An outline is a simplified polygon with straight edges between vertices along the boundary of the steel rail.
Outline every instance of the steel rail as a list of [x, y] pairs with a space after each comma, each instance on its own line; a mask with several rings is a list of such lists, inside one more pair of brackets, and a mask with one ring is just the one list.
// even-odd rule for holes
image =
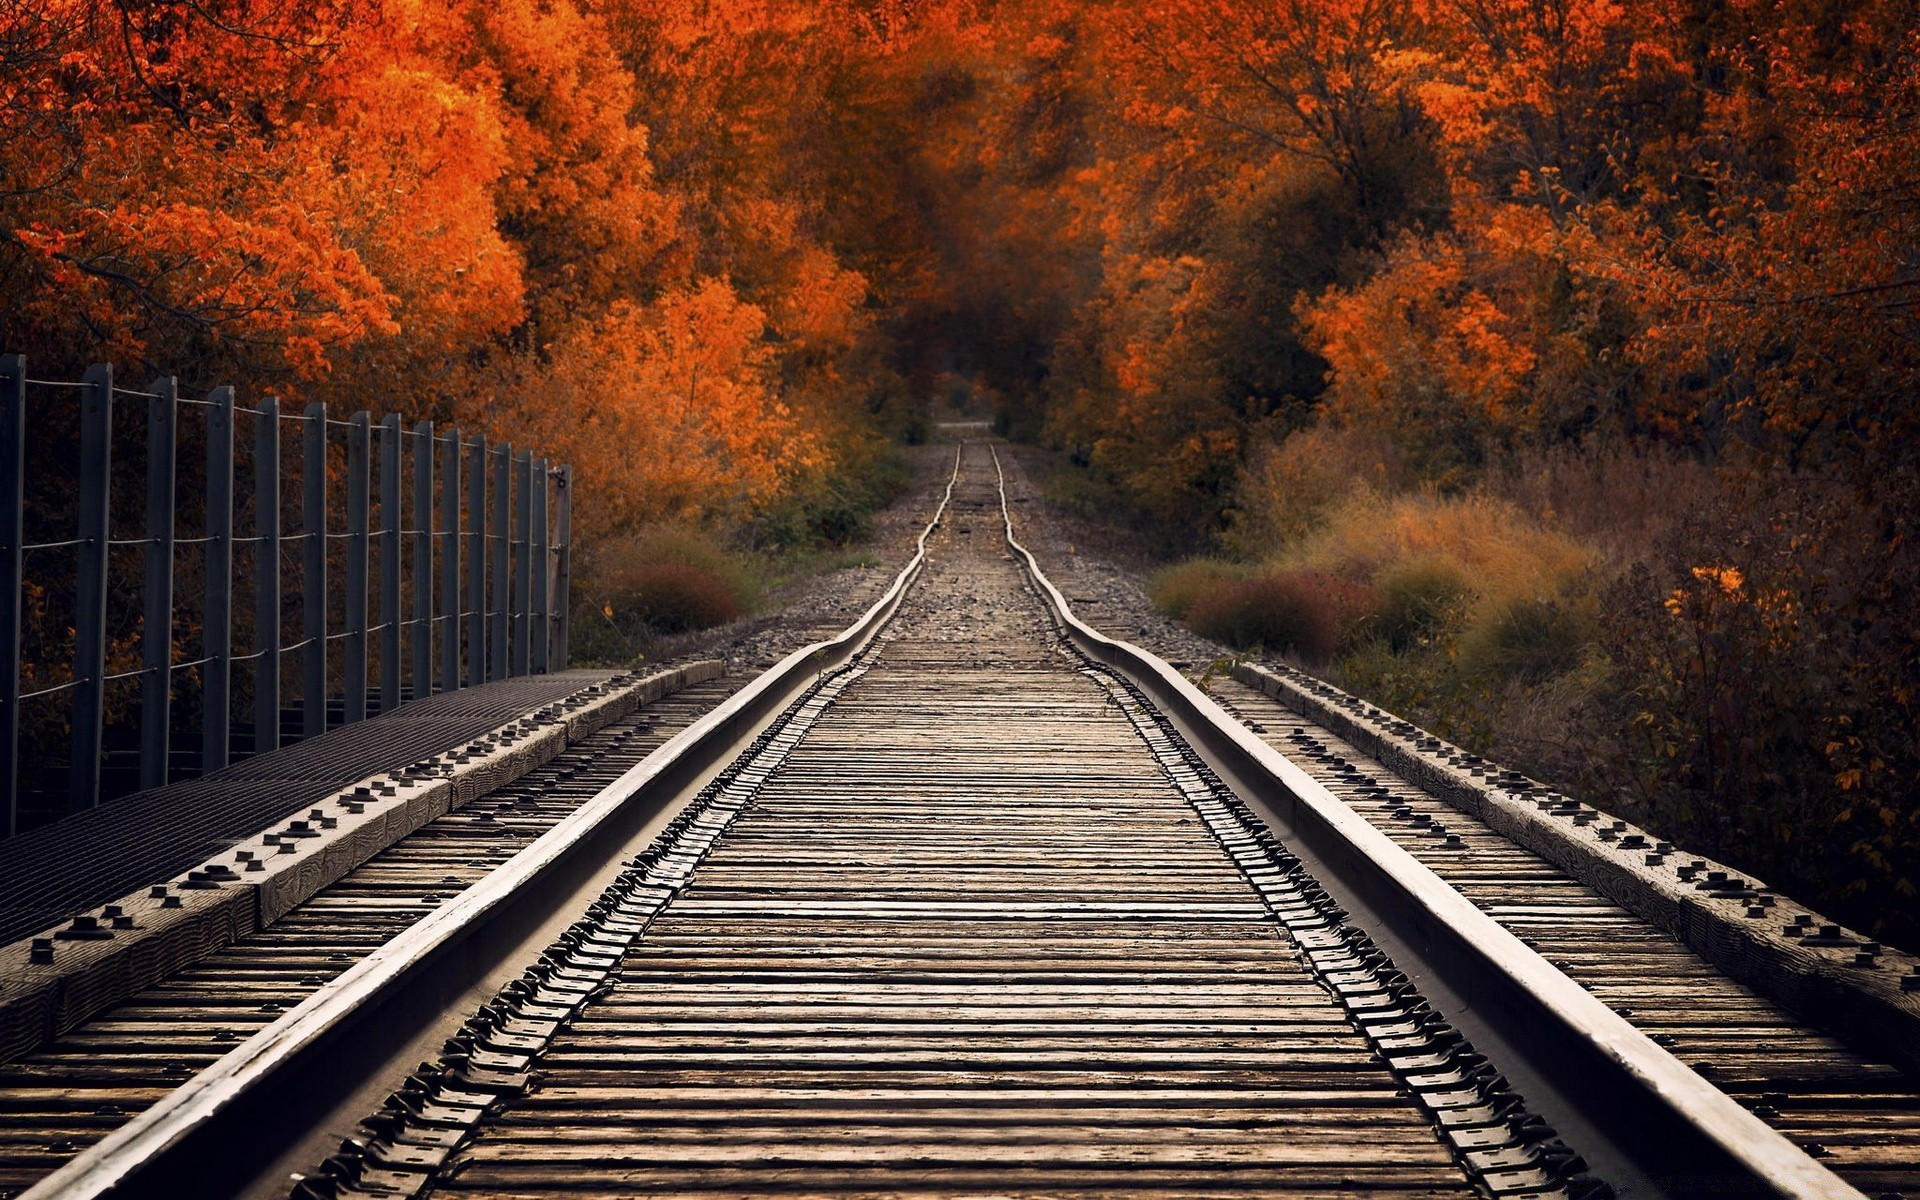
[[851, 660], [878, 636], [925, 565], [927, 541], [945, 517], [961, 467], [959, 452], [936, 512], [917, 539], [915, 552], [885, 593], [840, 635], [797, 649], [649, 755], [501, 867], [325, 985], [273, 1023], [22, 1195], [21, 1200], [197, 1196], [208, 1200], [246, 1188], [316, 1116], [369, 1089], [385, 1092], [398, 1085], [411, 1065], [411, 1049], [481, 988], [489, 993], [522, 968], [521, 950], [550, 940], [541, 934], [572, 899], [596, 893], [636, 838], [648, 838], [691, 798], [699, 785], [821, 675]]
[[1554, 966], [1287, 758], [1261, 740], [1170, 665], [1144, 648], [1106, 636], [1080, 620], [1014, 531], [1004, 472], [995, 452], [1005, 539], [1070, 643], [1090, 658], [1123, 674], [1169, 717], [1220, 774], [1273, 825], [1331, 894], [1384, 927], [1368, 929], [1428, 999], [1512, 1080], [1532, 1111], [1543, 1116], [1615, 1187], [1632, 1184], [1632, 1195], [1718, 1195], [1806, 1200], [1862, 1200], [1862, 1194], [1675, 1057]]

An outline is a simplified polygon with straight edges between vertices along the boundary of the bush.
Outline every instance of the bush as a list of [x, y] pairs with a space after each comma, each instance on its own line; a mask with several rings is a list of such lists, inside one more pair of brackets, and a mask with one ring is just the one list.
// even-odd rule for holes
[[1283, 441], [1256, 444], [1240, 474], [1224, 542], [1239, 553], [1255, 557], [1298, 541], [1325, 524], [1331, 515], [1359, 494], [1378, 494], [1401, 484], [1403, 472], [1390, 440], [1366, 430], [1320, 425], [1296, 431]]
[[1199, 634], [1241, 649], [1258, 648], [1270, 653], [1296, 655], [1309, 661], [1325, 662], [1331, 659], [1345, 638], [1365, 620], [1378, 602], [1370, 588], [1317, 571], [1306, 570], [1264, 574], [1242, 579], [1226, 579], [1199, 593], [1187, 607], [1186, 624]]
[[1393, 651], [1406, 653], [1424, 645], [1458, 639], [1460, 670], [1528, 683], [1548, 679], [1576, 665], [1588, 641], [1593, 581], [1600, 564], [1593, 550], [1504, 500], [1480, 494], [1449, 496], [1427, 493], [1392, 496], [1358, 493], [1327, 515], [1324, 524], [1285, 551], [1278, 565], [1285, 569], [1320, 571], [1337, 578], [1371, 580], [1380, 597], [1374, 620], [1357, 632], [1383, 640]]
[[1920, 543], [1904, 533], [1920, 500], [1920, 481], [1891, 472], [1872, 497], [1820, 477], [1779, 475], [1730, 480], [1726, 496], [1675, 524], [1651, 556], [1605, 589], [1596, 632], [1601, 681], [1575, 714], [1572, 737], [1584, 752], [1553, 764], [1593, 795], [1624, 801], [1624, 812], [1680, 844], [1717, 857], [1847, 922], [1910, 949], [1920, 947], [1920, 700], [1912, 681], [1920, 653]]
[[906, 458], [888, 445], [872, 443], [850, 448], [838, 474], [793, 484], [785, 496], [756, 513], [750, 525], [754, 543], [775, 552], [802, 552], [822, 548], [842, 548], [866, 538], [871, 532], [871, 514], [911, 488], [914, 473]]
[[1556, 600], [1522, 599], [1508, 601], [1490, 613], [1483, 613], [1463, 639], [1461, 648], [1463, 664], [1469, 669], [1522, 683], [1541, 684], [1577, 667], [1591, 639], [1591, 630], [1580, 612]]
[[1619, 570], [1645, 558], [1687, 514], [1716, 501], [1725, 488], [1715, 469], [1692, 454], [1658, 447], [1601, 443], [1584, 447], [1564, 447], [1530, 453], [1488, 479], [1484, 490], [1596, 551], [1602, 561]]
[[1397, 653], [1431, 642], [1450, 623], [1458, 619], [1471, 592], [1462, 572], [1451, 563], [1437, 558], [1399, 563], [1380, 572], [1375, 582], [1381, 602], [1368, 631]]
[[1147, 583], [1149, 597], [1156, 610], [1175, 620], [1183, 620], [1195, 599], [1228, 583], [1244, 579], [1247, 573], [1244, 567], [1217, 559], [1202, 558], [1189, 560], [1160, 569], [1152, 574]]
[[761, 587], [754, 572], [696, 530], [682, 527], [658, 527], [600, 546], [588, 574], [587, 589], [605, 619], [624, 629], [643, 628], [654, 633], [671, 633], [706, 628], [740, 618], [758, 603]]
[[1278, 566], [1317, 568], [1341, 577], [1378, 579], [1381, 573], [1404, 563], [1449, 563], [1467, 581], [1479, 602], [1552, 594], [1591, 571], [1595, 555], [1585, 546], [1510, 503], [1484, 495], [1444, 496], [1423, 492], [1389, 497], [1360, 492], [1328, 514], [1325, 524], [1286, 549]]
[[610, 593], [619, 593], [635, 571], [659, 564], [682, 564], [697, 567], [721, 580], [743, 610], [752, 610], [760, 600], [761, 582], [754, 569], [716, 542], [713, 536], [688, 526], [658, 526], [598, 546], [591, 574], [594, 583]]
[[616, 616], [641, 621], [656, 632], [674, 633], [707, 628], [737, 619], [744, 613], [740, 598], [719, 573], [687, 562], [657, 562], [636, 565], [621, 574], [617, 590], [608, 602]]

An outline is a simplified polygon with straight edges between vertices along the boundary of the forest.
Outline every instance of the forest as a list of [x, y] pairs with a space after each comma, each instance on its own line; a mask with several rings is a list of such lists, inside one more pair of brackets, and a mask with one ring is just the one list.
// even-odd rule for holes
[[1920, 943], [1920, 565], [1910, 533], [1920, 497], [1920, 7], [1900, 0], [434, 0], [0, 0], [0, 346], [63, 378], [101, 359], [344, 410], [396, 408], [539, 446], [577, 471], [584, 601], [611, 618], [666, 546], [769, 550], [846, 541], [895, 484], [894, 443], [926, 437], [930, 412], [989, 405], [1001, 432], [1053, 451], [1056, 502], [1122, 522], [1167, 565], [1152, 580], [1158, 605], [1229, 646], [1287, 656], [1455, 740], [1909, 945]]

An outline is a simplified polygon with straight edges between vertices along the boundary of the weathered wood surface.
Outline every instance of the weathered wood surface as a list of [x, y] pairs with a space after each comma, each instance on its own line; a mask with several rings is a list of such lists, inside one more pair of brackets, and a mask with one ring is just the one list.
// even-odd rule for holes
[[[257, 929], [266, 927], [325, 886], [416, 829], [532, 771], [586, 736], [648, 702], [719, 674], [718, 661], [701, 661], [617, 684], [594, 682], [550, 706], [543, 720], [517, 721], [467, 744], [485, 747], [468, 754], [461, 747], [430, 760], [432, 770], [414, 779], [382, 772], [317, 803], [301, 837], [280, 837], [283, 826], [211, 851], [206, 862], [221, 862], [234, 872], [224, 885], [203, 891], [181, 886], [188, 875], [149, 880], [90, 915], [116, 910], [131, 919], [132, 926], [100, 940], [67, 940], [61, 936], [66, 922], [0, 947], [0, 1060], [28, 1053], [148, 985]], [[52, 942], [52, 963], [36, 962], [35, 942]]]
[[[561, 1029], [508, 1025], [500, 1035], [542, 1044], [535, 1084], [462, 1151], [433, 1194], [495, 1198], [653, 1194], [906, 1195], [1461, 1197], [1475, 1192], [1426, 1113], [1317, 979], [1248, 881], [1162, 772], [1114, 701], [1058, 643], [1000, 543], [998, 511], [965, 495], [936, 538], [932, 564], [876, 660], [814, 726], [681, 892], [617, 963], [612, 989]], [[283, 918], [72, 1030], [55, 1045], [0, 1069], [0, 1191], [31, 1183], [505, 859], [710, 703], [720, 689], [705, 684], [614, 725], [509, 787], [442, 816], [290, 907]], [[1801, 1142], [1819, 1142], [1836, 1168], [1871, 1193], [1920, 1192], [1920, 1106], [1906, 1077], [1802, 1027], [1567, 873], [1382, 772], [1343, 742], [1249, 690], [1222, 688], [1250, 722], [1490, 912]]]
[[[1920, 1066], [1920, 956], [1885, 946], [1771, 890], [1766, 883], [1663, 841], [1628, 822], [1557, 796], [1549, 789], [1473, 757], [1317, 680], [1243, 663], [1234, 677], [1353, 746], [1386, 768], [1538, 855], [1681, 940], [1723, 970], [1805, 1017], [1845, 1031], [1913, 1071]], [[1718, 894], [1709, 883], [1716, 876], [1746, 885], [1737, 896]], [[1813, 942], [1805, 936], [1825, 929], [1833, 934]]]

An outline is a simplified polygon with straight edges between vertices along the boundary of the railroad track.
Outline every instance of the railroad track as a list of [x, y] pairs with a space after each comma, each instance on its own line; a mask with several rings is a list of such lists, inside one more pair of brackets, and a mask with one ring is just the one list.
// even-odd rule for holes
[[1701, 1074], [1867, 1194], [1920, 1196], [1920, 1099], [1910, 1075], [1792, 1017], [1777, 1005], [1723, 974], [1672, 936], [1462, 813], [1401, 779], [1350, 743], [1244, 684], [1229, 680], [1213, 684], [1221, 704], [1302, 765], [1305, 770], [1572, 978]]
[[[431, 823], [271, 925], [0, 1073], [0, 1181], [39, 1196], [277, 1196], [992, 1195], [1606, 1196], [1847, 1196], [1920, 1187], [1920, 1105], [1907, 1078], [1794, 1023], [1547, 865], [1451, 812], [1393, 779], [1357, 751], [1246, 688], [1220, 688], [1237, 721], [1158, 661], [1082, 627], [1016, 540], [991, 447], [964, 446], [944, 508], [894, 589], [844, 635], [794, 656], [722, 701], [718, 684], [658, 702], [505, 790]], [[1749, 1099], [1746, 1108], [1669, 1054], [1649, 1031]], [[1839, 1175], [1794, 1144], [1818, 1138]]]
[[678, 692], [604, 728], [539, 769], [406, 837], [267, 928], [214, 953], [43, 1048], [0, 1067], [0, 1194], [17, 1195], [203, 1069], [518, 852], [725, 696], [729, 685], [716, 679]]

